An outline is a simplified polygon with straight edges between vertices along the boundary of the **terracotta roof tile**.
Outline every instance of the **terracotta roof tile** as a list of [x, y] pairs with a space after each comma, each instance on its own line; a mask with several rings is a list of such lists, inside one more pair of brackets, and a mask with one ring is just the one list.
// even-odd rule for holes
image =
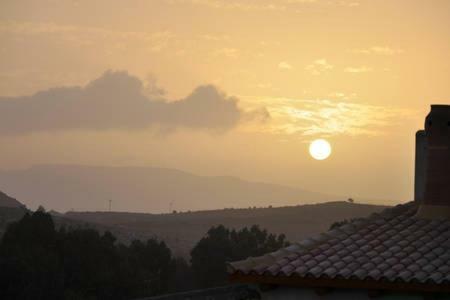
[[333, 267], [328, 267], [330, 268], [325, 269], [324, 274], [328, 275], [327, 276], [332, 278], [333, 276], [334, 278], [335, 273], [336, 275], [338, 271], [337, 269]]
[[333, 266], [339, 269], [341, 269], [347, 264], [342, 261], [337, 261], [339, 262], [335, 262]]
[[371, 262], [372, 262], [376, 265], [378, 265], [385, 261], [382, 257], [378, 256], [375, 256], [371, 258]]
[[328, 278], [385, 280], [395, 282], [406, 282], [444, 284], [450, 284], [450, 219], [434, 220], [420, 219], [415, 217], [417, 207], [413, 202], [384, 210], [378, 214], [374, 214], [364, 219], [359, 219], [340, 227], [293, 244], [288, 247], [261, 257], [247, 259], [242, 261], [230, 263], [228, 268], [231, 273], [253, 274], [277, 276], [294, 276], [320, 278]]
[[306, 274], [307, 270], [308, 272], [308, 267], [304, 266], [301, 266], [295, 269], [295, 273], [299, 275], [303, 275]]
[[447, 274], [444, 280], [445, 282], [450, 283], [450, 274], [447, 273]]
[[342, 277], [346, 278], [352, 274], [352, 270], [351, 270], [348, 268], [343, 268], [343, 269], [339, 271], [338, 275], [342, 276]]
[[287, 265], [281, 268], [281, 272], [286, 275], [290, 275], [295, 269], [296, 268], [292, 265], [290, 264], [288, 265]]
[[382, 272], [378, 269], [374, 269], [372, 270], [368, 273], [368, 277], [375, 280], [378, 280], [382, 274]]

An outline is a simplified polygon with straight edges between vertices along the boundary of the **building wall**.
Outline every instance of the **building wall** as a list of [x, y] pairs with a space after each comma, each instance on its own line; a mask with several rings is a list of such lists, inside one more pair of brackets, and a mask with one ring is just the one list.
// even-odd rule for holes
[[231, 285], [227, 286], [189, 291], [144, 298], [134, 299], [135, 300], [260, 300], [260, 294], [258, 290], [257, 286], [241, 285]]
[[438, 295], [433, 298], [424, 298], [424, 296], [420, 294], [395, 293], [380, 295], [375, 298], [370, 298], [366, 290], [335, 290], [320, 296], [313, 289], [290, 288], [285, 288], [281, 287], [264, 292], [262, 292], [262, 300], [300, 300], [298, 299], [307, 300], [382, 300], [416, 300], [433, 299], [440, 300], [449, 299], [449, 295]]

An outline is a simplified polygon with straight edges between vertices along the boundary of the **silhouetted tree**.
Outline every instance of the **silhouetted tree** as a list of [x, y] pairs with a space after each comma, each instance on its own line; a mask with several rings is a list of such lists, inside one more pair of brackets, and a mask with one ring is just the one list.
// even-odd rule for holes
[[192, 267], [182, 258], [173, 258], [170, 250], [164, 242], [149, 238], [146, 242], [136, 240], [127, 245], [117, 243], [116, 238], [109, 232], [100, 233], [94, 229], [84, 228], [61, 228], [56, 230], [51, 215], [41, 209], [31, 214], [26, 213], [21, 220], [9, 225], [0, 243], [0, 299], [129, 299], [157, 295], [169, 292], [183, 291], [198, 287], [210, 287], [227, 283], [225, 265], [227, 261], [239, 260], [251, 256], [256, 256], [277, 250], [287, 245], [284, 235], [271, 234], [255, 225], [238, 231], [228, 229], [221, 225], [210, 229], [205, 237], [200, 240], [191, 253]]
[[132, 269], [136, 270], [136, 275], [140, 282], [146, 283], [138, 289], [139, 293], [143, 295], [156, 295], [168, 291], [168, 281], [170, 276], [171, 258], [171, 253], [164, 242], [160, 242], [155, 240], [148, 240], [146, 243], [136, 240], [131, 243], [129, 250], [129, 262]]
[[60, 231], [60, 254], [61, 252], [64, 271], [64, 280], [65, 292], [74, 295], [84, 298], [90, 296], [94, 296], [99, 299], [114, 298], [117, 293], [115, 286], [117, 282], [116, 274], [119, 272], [119, 256], [115, 244], [115, 238], [111, 233], [107, 232], [101, 235], [96, 231], [92, 229], [76, 229], [67, 231], [63, 230]]
[[259, 256], [269, 252], [272, 252], [288, 245], [283, 234], [280, 235], [270, 234], [265, 230], [261, 230], [257, 225], [253, 225], [250, 229], [246, 227], [238, 231], [229, 229], [221, 225], [210, 229], [205, 237], [200, 240], [191, 252], [191, 260], [192, 268], [196, 281], [197, 287], [209, 287], [227, 284], [226, 262], [231, 261], [244, 259], [250, 256]]
[[193, 273], [191, 267], [185, 259], [181, 257], [178, 257], [172, 260], [172, 266], [171, 277], [169, 280], [169, 290], [172, 292], [177, 292], [186, 291], [194, 288], [194, 278]]
[[58, 252], [58, 240], [57, 235], [52, 218], [46, 212], [38, 211], [31, 215], [26, 213], [19, 222], [10, 224], [7, 229], [0, 244], [0, 299], [57, 299], [62, 295], [64, 282], [61, 262], [61, 258]]
[[43, 210], [39, 210], [31, 215], [27, 213], [21, 220], [9, 226], [0, 243], [0, 299], [124, 299], [161, 294], [169, 291], [169, 281], [173, 276], [173, 264], [170, 249], [162, 242], [152, 239], [146, 242], [134, 241], [128, 246], [116, 243], [116, 239], [109, 231], [102, 234], [92, 229], [70, 229], [62, 228], [57, 231], [50, 215]]

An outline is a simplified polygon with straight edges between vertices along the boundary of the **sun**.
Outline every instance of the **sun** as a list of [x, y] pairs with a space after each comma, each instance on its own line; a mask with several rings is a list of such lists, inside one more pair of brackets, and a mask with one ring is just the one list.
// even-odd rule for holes
[[309, 150], [310, 154], [314, 159], [319, 160], [323, 160], [329, 157], [331, 153], [331, 146], [329, 142], [323, 139], [317, 139], [310, 143]]

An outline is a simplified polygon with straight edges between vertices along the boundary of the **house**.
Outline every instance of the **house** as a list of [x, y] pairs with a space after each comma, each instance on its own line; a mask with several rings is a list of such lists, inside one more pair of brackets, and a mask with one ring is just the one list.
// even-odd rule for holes
[[232, 262], [227, 265], [231, 282], [252, 284], [259, 288], [262, 299], [272, 300], [309, 299], [313, 300], [324, 299], [381, 299], [450, 299], [450, 105], [431, 105], [431, 111], [425, 122], [425, 130], [417, 133], [415, 200], [374, 214], [367, 218], [358, 219], [337, 228], [302, 241], [280, 250], [260, 257], [251, 257], [242, 261]]

